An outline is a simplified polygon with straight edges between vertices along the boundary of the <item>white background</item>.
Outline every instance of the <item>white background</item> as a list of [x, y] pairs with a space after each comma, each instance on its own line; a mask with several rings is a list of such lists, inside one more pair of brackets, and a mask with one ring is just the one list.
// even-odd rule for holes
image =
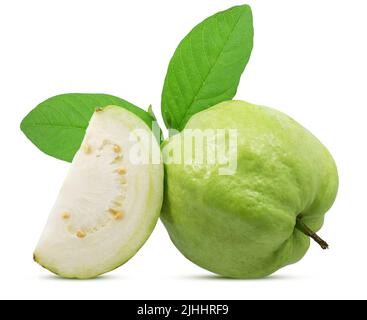
[[243, 77], [236, 98], [270, 106], [287, 113], [313, 132], [330, 150], [337, 162], [340, 174], [340, 189], [336, 203], [327, 215], [325, 226], [320, 233], [331, 245], [331, 250], [323, 251], [313, 243], [305, 258], [297, 264], [282, 269], [269, 278], [251, 281], [222, 279], [196, 266], [184, 258], [171, 243], [160, 221], [147, 243], [130, 262], [110, 274], [88, 281], [64, 280], [54, 276], [32, 261], [32, 253], [69, 165], [40, 153], [21, 133], [19, 125], [23, 117], [40, 102], [53, 95], [70, 92], [97, 92], [114, 94], [145, 108], [151, 103], [160, 118], [160, 94], [168, 62], [179, 41], [194, 26], [209, 15], [239, 3], [235, 1], [189, 0], [122, 1], [66, 0], [60, 1], [38, 0], [13, 0], [0, 3], [0, 51], [1, 155], [0, 175], [1, 197], [0, 224], [0, 298], [66, 298], [139, 299], [190, 298], [194, 299], [343, 298], [367, 298], [366, 285], [367, 256], [366, 241], [367, 219], [366, 199], [367, 131], [367, 2], [363, 0], [249, 1], [254, 13], [255, 45], [252, 57]]

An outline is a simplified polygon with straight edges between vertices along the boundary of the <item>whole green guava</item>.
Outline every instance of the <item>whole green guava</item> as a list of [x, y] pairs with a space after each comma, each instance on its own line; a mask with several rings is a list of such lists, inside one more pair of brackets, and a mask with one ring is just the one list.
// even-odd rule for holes
[[[166, 143], [164, 150], [180, 150], [187, 153], [183, 142], [186, 129], [202, 130], [213, 129], [237, 130], [237, 167], [233, 174], [219, 175], [220, 162], [211, 163], [183, 162], [167, 163], [170, 152], [165, 152], [165, 195], [161, 218], [174, 244], [189, 260], [210, 271], [227, 277], [240, 278], [260, 278], [271, 274], [280, 268], [298, 261], [304, 256], [309, 247], [311, 237], [325, 249], [328, 245], [314, 233], [319, 230], [323, 224], [325, 214], [334, 202], [338, 187], [338, 177], [336, 165], [328, 150], [308, 131], [292, 119], [280, 112], [270, 108], [254, 105], [241, 101], [227, 101], [196, 114], [191, 118], [182, 132], [171, 137]], [[205, 140], [203, 145], [204, 157], [211, 148], [221, 148], [226, 143], [224, 139]]]

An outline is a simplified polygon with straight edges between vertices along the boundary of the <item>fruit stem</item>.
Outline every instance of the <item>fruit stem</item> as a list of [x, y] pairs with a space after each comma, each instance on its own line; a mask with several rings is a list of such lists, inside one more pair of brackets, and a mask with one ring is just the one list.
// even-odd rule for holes
[[303, 222], [302, 223], [301, 218], [297, 218], [296, 227], [297, 229], [314, 240], [315, 242], [319, 244], [322, 249], [328, 249], [329, 247], [330, 246], [313, 231]]

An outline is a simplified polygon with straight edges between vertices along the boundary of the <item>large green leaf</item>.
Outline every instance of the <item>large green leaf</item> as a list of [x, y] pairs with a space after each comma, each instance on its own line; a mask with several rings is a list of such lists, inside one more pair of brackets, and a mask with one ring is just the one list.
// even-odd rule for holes
[[167, 128], [182, 130], [189, 119], [192, 115], [202, 110], [225, 100], [229, 100], [233, 98], [237, 90], [241, 75], [250, 57], [253, 45], [253, 28], [251, 8], [247, 5], [240, 5], [216, 14], [208, 18], [198, 25], [181, 41], [170, 62], [167, 73], [162, 94], [162, 115]]
[[53, 157], [71, 162], [76, 152], [80, 147], [83, 138], [90, 119], [96, 108], [111, 105], [120, 106], [132, 112], [138, 116], [151, 128], [154, 120], [148, 113], [132, 104], [120, 98], [114, 96], [103, 94], [88, 94], [73, 93], [58, 95], [46, 100], [33, 109], [21, 122], [21, 129], [24, 133], [40, 150]]

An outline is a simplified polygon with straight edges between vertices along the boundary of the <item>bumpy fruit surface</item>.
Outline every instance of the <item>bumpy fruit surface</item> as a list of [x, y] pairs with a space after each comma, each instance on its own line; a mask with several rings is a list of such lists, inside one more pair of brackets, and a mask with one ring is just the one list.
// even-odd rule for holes
[[[309, 247], [310, 239], [305, 233], [318, 231], [323, 224], [325, 214], [334, 202], [338, 186], [338, 178], [336, 166], [332, 157], [326, 148], [308, 131], [286, 115], [273, 109], [254, 105], [240, 101], [231, 101], [221, 103], [193, 116], [187, 124], [186, 129], [237, 129], [238, 135], [237, 169], [233, 175], [218, 175], [219, 164], [165, 164], [165, 194], [162, 215], [163, 222], [174, 244], [189, 260], [210, 271], [224, 276], [238, 278], [257, 278], [269, 275], [280, 268], [298, 261], [304, 256]], [[165, 147], [176, 149], [182, 141], [183, 132], [171, 137]], [[220, 142], [216, 141], [216, 148], [221, 147]]]

